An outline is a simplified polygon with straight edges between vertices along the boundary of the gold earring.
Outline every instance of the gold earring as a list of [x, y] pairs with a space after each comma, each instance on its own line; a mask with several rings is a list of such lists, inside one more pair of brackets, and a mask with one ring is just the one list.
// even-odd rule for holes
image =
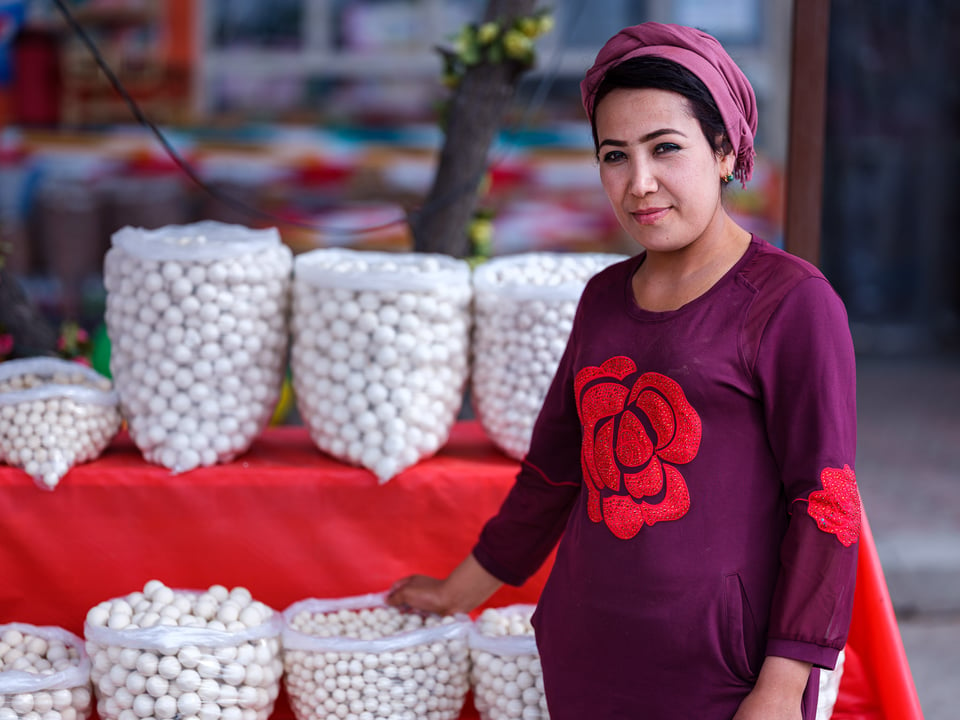
[[734, 179], [734, 174], [730, 173], [720, 179], [726, 184], [731, 183]]

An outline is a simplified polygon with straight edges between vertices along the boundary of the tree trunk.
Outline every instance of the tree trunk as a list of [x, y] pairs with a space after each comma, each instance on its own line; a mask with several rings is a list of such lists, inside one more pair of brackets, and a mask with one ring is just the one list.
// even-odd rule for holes
[[14, 338], [13, 357], [28, 357], [40, 355], [56, 355], [57, 333], [33, 305], [13, 275], [6, 268], [0, 267], [0, 327]]
[[[471, 252], [467, 229], [477, 203], [477, 190], [485, 174], [489, 148], [512, 98], [521, 72], [513, 62], [490, 63], [483, 62], [468, 69], [453, 94], [448, 111], [446, 133], [432, 187], [424, 204], [411, 218], [414, 248], [417, 252], [436, 252], [464, 258]], [[505, 25], [515, 18], [531, 15], [537, 0], [489, 0], [484, 21], [495, 20]]]

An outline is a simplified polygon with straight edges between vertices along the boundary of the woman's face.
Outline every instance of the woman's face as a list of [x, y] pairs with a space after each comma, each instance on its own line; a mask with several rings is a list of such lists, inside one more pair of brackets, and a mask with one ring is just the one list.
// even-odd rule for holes
[[686, 248], [701, 238], [719, 230], [724, 216], [720, 198], [721, 177], [732, 171], [735, 158], [732, 153], [720, 158], [712, 149], [684, 97], [674, 92], [654, 89], [620, 89], [612, 91], [599, 102], [595, 114], [601, 182], [620, 223], [629, 235], [650, 252], [669, 252]]

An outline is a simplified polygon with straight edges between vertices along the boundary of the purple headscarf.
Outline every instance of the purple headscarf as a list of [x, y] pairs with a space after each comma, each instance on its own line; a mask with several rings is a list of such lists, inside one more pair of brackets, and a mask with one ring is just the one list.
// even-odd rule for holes
[[747, 78], [717, 40], [707, 33], [686, 26], [649, 22], [622, 29], [603, 46], [581, 84], [583, 105], [592, 123], [594, 116], [594, 100], [601, 82], [609, 69], [631, 58], [643, 56], [655, 56], [676, 62], [697, 76], [706, 86], [717, 105], [736, 156], [734, 175], [743, 183], [751, 178], [755, 153], [754, 140], [758, 121], [755, 94]]

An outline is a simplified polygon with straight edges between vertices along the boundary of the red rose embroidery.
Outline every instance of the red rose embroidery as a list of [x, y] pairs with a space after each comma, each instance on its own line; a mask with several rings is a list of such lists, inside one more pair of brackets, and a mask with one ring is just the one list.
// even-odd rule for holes
[[843, 469], [825, 468], [821, 471], [822, 490], [812, 492], [808, 499], [808, 514], [814, 519], [821, 530], [835, 535], [844, 546], [848, 547], [859, 539], [861, 520], [861, 503], [854, 472], [849, 465], [844, 465]]
[[[661, 374], [649, 372], [630, 382], [637, 370], [632, 360], [622, 356], [609, 359], [600, 366], [583, 368], [575, 377], [575, 391], [579, 416], [583, 427], [581, 460], [588, 493], [588, 515], [593, 522], [604, 522], [618, 538], [633, 538], [643, 526], [681, 518], [690, 508], [690, 499], [686, 482], [676, 466], [689, 463], [698, 453], [701, 437], [701, 421], [676, 382]], [[643, 500], [663, 493], [662, 499], [654, 504]]]

